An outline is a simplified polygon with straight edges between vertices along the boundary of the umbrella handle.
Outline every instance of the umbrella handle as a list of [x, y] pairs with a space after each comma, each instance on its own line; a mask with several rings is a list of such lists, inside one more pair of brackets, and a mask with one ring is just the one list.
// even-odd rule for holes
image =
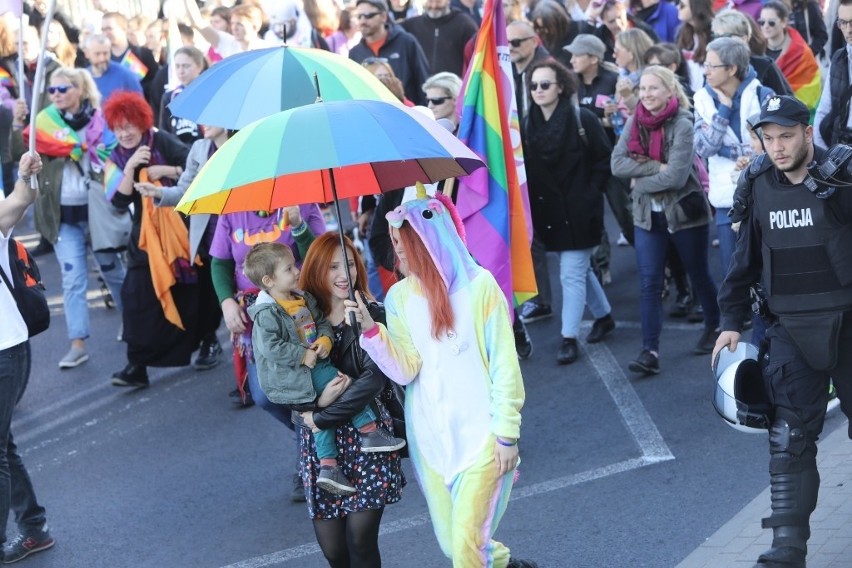
[[[349, 256], [344, 237], [342, 217], [339, 200], [336, 190], [336, 186], [334, 178], [333, 169], [328, 169], [333, 200], [338, 223], [338, 233], [342, 252], [349, 292], [349, 299], [354, 302], [357, 301], [355, 297], [354, 286], [349, 269]], [[354, 313], [350, 312], [349, 317], [349, 323], [356, 335], [356, 339], [360, 334], [360, 330]], [[317, 90], [319, 94], [319, 87], [317, 82]], [[314, 75], [316, 81], [316, 72]]]
[[318, 74], [314, 71], [313, 76], [316, 94], [316, 98], [315, 103], [319, 103], [323, 102], [321, 95], [320, 87], [318, 78]]

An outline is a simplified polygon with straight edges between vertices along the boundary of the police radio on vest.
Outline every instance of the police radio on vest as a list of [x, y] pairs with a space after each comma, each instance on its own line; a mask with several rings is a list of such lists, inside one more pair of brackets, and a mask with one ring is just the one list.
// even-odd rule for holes
[[780, 229], [805, 227], [814, 225], [810, 208], [804, 208], [802, 209], [795, 209], [775, 211], [769, 212], [770, 229]]

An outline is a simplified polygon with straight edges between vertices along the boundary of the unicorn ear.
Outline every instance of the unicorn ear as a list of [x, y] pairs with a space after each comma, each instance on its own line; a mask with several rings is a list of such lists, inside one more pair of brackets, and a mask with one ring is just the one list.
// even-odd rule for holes
[[415, 182], [416, 192], [416, 199], [426, 199], [427, 197], [426, 189], [423, 183], [419, 181]]

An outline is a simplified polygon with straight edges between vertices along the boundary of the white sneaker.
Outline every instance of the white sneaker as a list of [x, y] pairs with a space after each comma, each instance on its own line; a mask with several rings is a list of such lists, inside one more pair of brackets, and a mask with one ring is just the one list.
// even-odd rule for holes
[[629, 242], [626, 238], [623, 233], [620, 233], [620, 234], [617, 240], [617, 246], [628, 246]]
[[58, 365], [60, 369], [68, 369], [76, 367], [85, 362], [88, 361], [89, 357], [84, 347], [83, 348], [72, 346], [68, 353], [61, 359]]
[[123, 340], [123, 322], [122, 322], [117, 333], [116, 340], [120, 342]]

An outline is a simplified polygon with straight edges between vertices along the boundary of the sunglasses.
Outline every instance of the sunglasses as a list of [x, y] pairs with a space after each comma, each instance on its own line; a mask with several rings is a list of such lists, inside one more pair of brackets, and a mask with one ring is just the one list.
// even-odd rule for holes
[[767, 25], [770, 27], [774, 27], [778, 24], [778, 20], [767, 20], [759, 19], [758, 21], [757, 19], [757, 24], [762, 27], [763, 26]]
[[367, 57], [361, 62], [362, 66], [372, 65], [378, 63], [388, 64], [389, 62], [388, 58], [378, 57]]
[[370, 13], [367, 13], [359, 14], [355, 17], [359, 20], [366, 20], [371, 19], [376, 16], [380, 14], [382, 12], [374, 12]]
[[75, 86], [71, 85], [60, 85], [58, 86], [52, 86], [47, 89], [48, 93], [52, 95], [56, 93], [65, 94]]
[[452, 98], [453, 97], [445, 96], [447, 97], [429, 98], [426, 99], [429, 105], [430, 104], [436, 106], [443, 104], [443, 103]]
[[519, 47], [526, 41], [533, 39], [533, 35], [529, 37], [521, 38], [516, 39], [508, 40], [509, 45], [512, 47], [517, 48]]
[[530, 83], [530, 91], [534, 91], [539, 90], [539, 86], [542, 91], [547, 91], [551, 86], [557, 83], [546, 80], [545, 81], [537, 82], [534, 81]]

